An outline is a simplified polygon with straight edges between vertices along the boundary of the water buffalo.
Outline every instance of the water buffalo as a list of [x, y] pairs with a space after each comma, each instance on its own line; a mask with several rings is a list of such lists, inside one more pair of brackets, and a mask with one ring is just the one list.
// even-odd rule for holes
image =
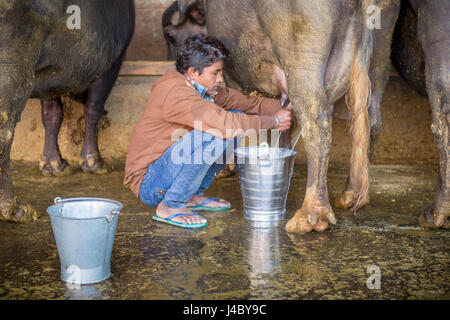
[[[322, 0], [318, 1], [296, 0], [277, 1], [273, 0], [209, 0], [203, 2], [206, 7], [206, 17], [207, 33], [220, 39], [231, 52], [232, 59], [226, 63], [226, 69], [233, 79], [246, 91], [257, 90], [290, 100], [295, 109], [307, 157], [308, 166], [307, 189], [303, 204], [286, 226], [288, 232], [324, 231], [330, 223], [335, 224], [336, 220], [329, 201], [326, 176], [332, 139], [331, 127], [334, 103], [346, 94], [351, 116], [351, 150], [350, 171], [345, 188], [337, 197], [335, 205], [355, 210], [369, 202], [368, 189], [369, 180], [368, 165], [381, 129], [381, 118], [380, 104], [389, 75], [391, 39], [400, 6], [400, 0], [361, 1], [353, 0]], [[179, 0], [180, 21], [194, 0]], [[378, 29], [373, 19], [380, 18]]]
[[37, 213], [29, 206], [18, 201], [14, 195], [10, 173], [9, 157], [15, 127], [26, 104], [28, 98], [40, 98], [42, 106], [42, 118], [45, 129], [45, 145], [41, 169], [48, 174], [59, 174], [67, 165], [61, 157], [57, 141], [57, 137], [63, 115], [60, 97], [65, 94], [72, 95], [85, 103], [85, 139], [81, 154], [83, 170], [92, 172], [103, 171], [97, 143], [97, 124], [104, 112], [104, 105], [118, 74], [127, 47], [134, 32], [135, 13], [133, 0], [73, 0], [69, 1], [51, 0], [0, 0], [0, 219], [19, 222], [37, 218]]
[[189, 5], [182, 21], [174, 21], [178, 12], [178, 3], [174, 2], [165, 10], [162, 16], [162, 24], [163, 32], [167, 47], [167, 60], [175, 60], [176, 56], [176, 49], [189, 37], [196, 34], [202, 34], [206, 35], [205, 14], [202, 3], [197, 0]]
[[427, 208], [419, 220], [420, 226], [435, 228], [450, 228], [449, 218], [450, 208], [449, 188], [450, 180], [449, 146], [450, 100], [450, 1], [421, 0], [410, 0], [402, 2], [402, 8], [394, 35], [394, 41], [392, 47], [392, 60], [401, 75], [422, 95], [428, 95], [432, 112], [432, 124], [431, 128], [438, 148], [439, 162], [439, 169], [435, 201]]

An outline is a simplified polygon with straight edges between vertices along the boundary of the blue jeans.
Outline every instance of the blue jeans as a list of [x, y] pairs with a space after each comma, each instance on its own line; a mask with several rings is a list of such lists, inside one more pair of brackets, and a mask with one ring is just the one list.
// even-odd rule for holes
[[186, 207], [190, 199], [194, 195], [202, 195], [209, 187], [218, 173], [222, 170], [226, 161], [226, 155], [231, 155], [239, 143], [242, 138], [237, 138], [225, 140], [211, 134], [197, 130], [193, 130], [171, 146], [160, 158], [150, 165], [141, 184], [139, 197], [145, 205], [156, 207], [161, 201], [167, 206], [171, 208], [181, 208]]

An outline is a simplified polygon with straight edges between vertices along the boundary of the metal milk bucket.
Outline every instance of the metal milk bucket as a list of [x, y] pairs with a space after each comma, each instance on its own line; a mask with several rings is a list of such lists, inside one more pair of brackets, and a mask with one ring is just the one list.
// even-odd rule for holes
[[236, 161], [236, 165], [238, 169], [239, 179], [243, 199], [244, 211], [244, 217], [248, 220], [269, 223], [283, 220], [285, 215], [287, 195], [289, 190], [290, 181], [295, 160], [296, 152], [287, 148], [269, 147], [267, 143], [263, 143], [259, 146], [240, 147], [235, 150]]
[[56, 242], [61, 265], [61, 276], [62, 280], [75, 284], [89, 284], [102, 281], [110, 277], [110, 260], [119, 213], [123, 206], [120, 202], [112, 200], [99, 198], [74, 198], [62, 199], [58, 197], [54, 200], [55, 204], [47, 208], [47, 211], [50, 216], [53, 232]]

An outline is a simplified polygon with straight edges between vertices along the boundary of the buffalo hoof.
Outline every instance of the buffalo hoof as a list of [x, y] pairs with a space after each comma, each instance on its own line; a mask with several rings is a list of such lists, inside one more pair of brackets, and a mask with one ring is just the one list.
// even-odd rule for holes
[[69, 175], [73, 173], [72, 169], [64, 159], [59, 160], [55, 160], [49, 161], [44, 158], [43, 157], [39, 164], [39, 168], [41, 172], [44, 176], [62, 176]]
[[336, 224], [336, 219], [332, 210], [322, 205], [318, 201], [313, 204], [311, 211], [304, 207], [296, 211], [294, 217], [289, 220], [285, 228], [287, 232], [294, 232], [298, 233], [305, 232], [310, 232], [313, 230], [320, 232], [325, 231], [328, 227], [328, 223]]
[[[355, 202], [355, 195], [353, 190], [347, 190], [345, 189], [339, 193], [334, 202], [334, 206], [337, 208], [347, 209], [353, 207], [353, 206]], [[369, 199], [366, 199], [368, 200], [361, 205], [363, 206], [368, 205], [369, 203]]]
[[12, 222], [23, 223], [38, 220], [39, 214], [34, 208], [27, 204], [18, 201], [15, 196], [12, 200], [3, 202], [0, 203], [0, 220]]
[[450, 228], [450, 216], [448, 210], [443, 211], [436, 209], [434, 203], [424, 210], [424, 214], [419, 217], [419, 226], [426, 228], [431, 228], [435, 229], [439, 228], [443, 228], [447, 229]]
[[225, 165], [224, 167], [216, 177], [217, 178], [222, 178], [226, 177], [231, 176], [235, 173], [236, 169], [235, 165], [229, 164], [230, 165]]
[[83, 171], [87, 173], [100, 174], [105, 174], [109, 173], [102, 159], [99, 154], [89, 154], [84, 157], [86, 158], [81, 160], [81, 167]]

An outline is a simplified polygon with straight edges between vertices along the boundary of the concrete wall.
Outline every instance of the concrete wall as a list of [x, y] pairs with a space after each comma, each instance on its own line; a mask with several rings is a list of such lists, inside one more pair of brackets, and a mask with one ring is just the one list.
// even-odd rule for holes
[[[420, 96], [415, 92], [398, 76], [391, 76], [382, 106], [384, 121], [383, 131], [380, 137], [374, 157], [373, 163], [432, 163], [437, 161], [437, 151], [431, 131], [431, 116], [428, 100]], [[129, 140], [134, 126], [146, 104], [151, 89], [151, 85], [159, 76], [119, 76], [105, 107], [108, 112], [99, 134], [99, 143], [100, 151], [107, 162], [125, 160]], [[44, 130], [40, 116], [40, 102], [35, 99], [30, 99], [16, 128], [11, 154], [12, 159], [38, 162], [43, 149], [44, 141]], [[83, 106], [68, 99], [64, 99], [65, 104], [64, 111], [65, 115], [59, 136], [59, 141], [61, 152], [64, 158], [73, 164], [77, 164], [82, 144], [84, 131], [83, 112]], [[348, 134], [349, 122], [345, 104], [343, 100], [337, 102], [333, 124], [333, 144], [330, 162], [348, 164], [350, 149]], [[297, 147], [298, 155], [298, 161], [305, 162], [306, 158], [300, 141]]]
[[167, 55], [167, 51], [161, 25], [161, 17], [165, 9], [176, 0], [135, 0], [136, 16], [135, 34], [127, 51], [126, 60], [151, 60], [155, 61], [160, 60], [166, 60]]

